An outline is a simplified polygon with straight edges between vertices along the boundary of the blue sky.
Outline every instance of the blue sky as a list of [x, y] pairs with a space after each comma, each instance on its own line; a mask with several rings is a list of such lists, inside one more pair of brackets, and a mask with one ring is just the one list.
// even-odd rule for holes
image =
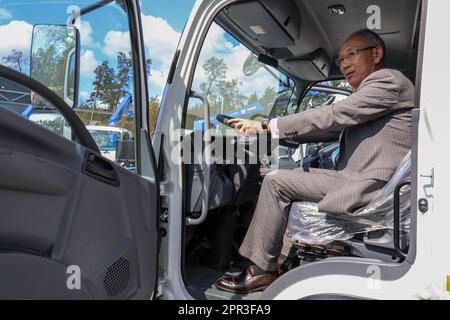
[[181, 32], [187, 20], [189, 14], [196, 0], [141, 0], [141, 10], [143, 14], [148, 15], [152, 15], [164, 18], [177, 32]]
[[[162, 95], [168, 68], [183, 28], [194, 4], [195, 0], [141, 0], [142, 17], [147, 58], [152, 59], [152, 69], [149, 84], [149, 92], [152, 97]], [[125, 14], [115, 3], [81, 17], [80, 21], [75, 25], [81, 30], [81, 76], [80, 91], [82, 99], [88, 97], [94, 79], [93, 72], [96, 66], [106, 60], [114, 67], [118, 51], [129, 51], [129, 41], [128, 26]], [[74, 4], [82, 8], [96, 1], [91, 0], [58, 1], [0, 0], [0, 59], [10, 53], [12, 49], [23, 51], [24, 55], [29, 53], [31, 41], [32, 26], [39, 23], [54, 24], [66, 24], [67, 20], [74, 8]]]

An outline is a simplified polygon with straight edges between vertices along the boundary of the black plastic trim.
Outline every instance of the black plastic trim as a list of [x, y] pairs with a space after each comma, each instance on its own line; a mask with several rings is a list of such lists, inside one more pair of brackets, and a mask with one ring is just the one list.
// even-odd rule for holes
[[167, 83], [170, 84], [172, 83], [174, 75], [178, 61], [180, 55], [180, 51], [178, 48], [175, 53], [172, 61], [168, 76]]
[[[136, 133], [139, 132], [136, 136], [136, 155], [137, 171], [138, 175], [142, 175], [142, 152], [149, 152], [150, 161], [153, 168], [157, 195], [157, 201], [155, 208], [157, 213], [155, 222], [159, 240], [160, 238], [160, 220], [161, 206], [160, 183], [156, 158], [152, 144], [151, 137], [149, 132], [150, 124], [148, 105], [149, 98], [148, 93], [147, 75], [141, 73], [147, 71], [140, 68], [141, 64], [145, 68], [146, 64], [145, 59], [145, 54], [141, 19], [140, 2], [132, 0], [126, 0], [129, 25], [131, 36], [131, 44], [133, 53], [134, 89], [134, 94], [136, 121]], [[159, 275], [156, 271], [155, 278], [155, 286], [153, 292], [153, 299], [157, 297], [158, 291], [157, 292]], [[158, 271], [160, 260], [159, 258], [160, 244], [158, 239], [156, 254], [156, 266]], [[147, 137], [142, 141], [141, 132], [144, 131]], [[147, 150], [141, 150], [141, 146], [145, 144]], [[143, 115], [143, 109], [144, 105], [146, 110]], [[143, 96], [146, 101], [141, 101]]]
[[400, 228], [400, 191], [403, 187], [407, 185], [411, 186], [411, 181], [408, 180], [400, 183], [397, 185], [394, 191], [394, 246], [395, 250], [398, 255], [402, 260], [406, 259], [408, 252], [403, 250], [400, 245], [400, 233], [401, 235]]

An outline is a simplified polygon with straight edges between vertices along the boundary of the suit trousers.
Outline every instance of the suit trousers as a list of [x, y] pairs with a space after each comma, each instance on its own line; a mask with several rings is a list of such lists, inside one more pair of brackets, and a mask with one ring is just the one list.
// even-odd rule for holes
[[249, 259], [259, 267], [265, 270], [274, 270], [280, 254], [287, 256], [290, 250], [292, 244], [285, 235], [289, 215], [290, 205], [292, 201], [306, 201], [319, 202], [331, 188], [338, 187], [340, 178], [335, 170], [318, 169], [312, 168], [307, 172], [301, 168], [291, 170], [277, 170], [268, 174], [263, 181], [257, 205], [250, 225], [239, 251], [241, 255]]

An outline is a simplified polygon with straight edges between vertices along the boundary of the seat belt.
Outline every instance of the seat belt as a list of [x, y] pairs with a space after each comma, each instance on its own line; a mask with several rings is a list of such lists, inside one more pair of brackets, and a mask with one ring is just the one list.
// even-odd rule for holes
[[341, 132], [339, 138], [339, 153], [336, 159], [336, 170], [338, 170], [339, 164], [342, 158], [341, 158], [345, 151], [345, 136], [346, 128], [344, 128]]

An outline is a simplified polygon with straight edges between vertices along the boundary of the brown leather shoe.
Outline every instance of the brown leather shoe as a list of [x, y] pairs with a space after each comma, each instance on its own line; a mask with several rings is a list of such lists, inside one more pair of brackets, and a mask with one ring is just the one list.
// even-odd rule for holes
[[245, 294], [260, 291], [262, 291], [278, 278], [278, 271], [273, 271], [259, 275], [254, 276], [253, 270], [250, 265], [240, 274], [236, 276], [224, 276], [218, 279], [215, 284], [218, 289], [230, 292]]

